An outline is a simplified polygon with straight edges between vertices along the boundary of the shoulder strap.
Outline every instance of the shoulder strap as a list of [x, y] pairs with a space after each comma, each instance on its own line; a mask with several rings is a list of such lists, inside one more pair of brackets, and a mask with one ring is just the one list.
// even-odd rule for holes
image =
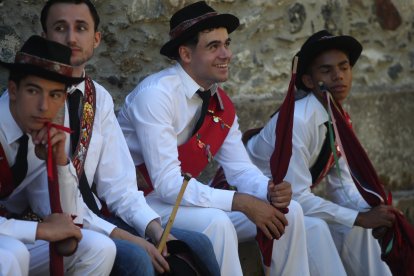
[[95, 214], [99, 215], [100, 213], [99, 209], [92, 191], [85, 174], [84, 169], [84, 165], [89, 147], [89, 144], [93, 134], [93, 125], [95, 116], [96, 108], [96, 89], [94, 84], [91, 78], [88, 75], [85, 80], [85, 94], [83, 98], [83, 109], [82, 114], [80, 120], [80, 131], [79, 140], [75, 151], [72, 157], [72, 162], [77, 172], [79, 180], [79, 189], [82, 195], [84, 201], [90, 210], [91, 209]]

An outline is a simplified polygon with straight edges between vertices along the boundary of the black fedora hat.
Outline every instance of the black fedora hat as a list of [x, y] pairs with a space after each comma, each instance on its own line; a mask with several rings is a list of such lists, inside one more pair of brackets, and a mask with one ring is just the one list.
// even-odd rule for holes
[[70, 58], [72, 52], [70, 48], [62, 44], [35, 35], [30, 37], [24, 44], [19, 52], [16, 53], [14, 63], [7, 63], [0, 60], [0, 64], [11, 71], [22, 72], [32, 75], [38, 76], [46, 79], [63, 83], [69, 85], [79, 83], [85, 79], [83, 78], [76, 78], [72, 77], [73, 68], [70, 64]]
[[356, 63], [362, 51], [362, 45], [354, 38], [350, 36], [343, 35], [339, 36], [334, 35], [325, 30], [323, 30], [313, 34], [313, 35], [308, 38], [302, 46], [300, 50], [296, 55], [298, 58], [297, 72], [295, 85], [298, 89], [309, 90], [302, 81], [302, 77], [306, 72], [309, 66], [318, 55], [325, 51], [333, 49], [337, 49], [345, 52], [348, 56], [351, 67]]
[[170, 33], [169, 31], [170, 40], [162, 46], [160, 53], [168, 57], [172, 58], [176, 55], [176, 51], [178, 47], [200, 31], [211, 28], [225, 27], [229, 33], [233, 32], [239, 25], [239, 20], [236, 16], [229, 14], [219, 14], [212, 8], [203, 1], [200, 1], [189, 5], [179, 10], [171, 17], [170, 24]]

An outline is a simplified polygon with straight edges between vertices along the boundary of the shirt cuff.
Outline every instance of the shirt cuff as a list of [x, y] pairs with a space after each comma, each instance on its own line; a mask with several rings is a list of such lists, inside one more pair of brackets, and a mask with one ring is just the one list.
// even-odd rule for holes
[[145, 232], [146, 228], [151, 221], [155, 219], [158, 219], [161, 223], [159, 215], [151, 208], [147, 205], [148, 206], [143, 206], [139, 207], [141, 208], [140, 212], [135, 214], [133, 218], [134, 228], [138, 233], [140, 237], [145, 237]]
[[235, 192], [236, 191], [217, 189], [212, 189], [211, 200], [211, 207], [221, 209], [225, 211], [231, 211], [232, 207], [233, 199]]
[[339, 206], [338, 213], [337, 211], [336, 218], [337, 222], [342, 224], [351, 228], [353, 227], [356, 219], [359, 212], [355, 210]]
[[3, 223], [0, 227], [3, 229], [0, 229], [0, 234], [6, 235], [16, 239], [24, 243], [34, 243], [36, 239], [36, 235], [37, 229], [39, 223], [35, 221], [28, 221], [20, 220], [10, 219]]

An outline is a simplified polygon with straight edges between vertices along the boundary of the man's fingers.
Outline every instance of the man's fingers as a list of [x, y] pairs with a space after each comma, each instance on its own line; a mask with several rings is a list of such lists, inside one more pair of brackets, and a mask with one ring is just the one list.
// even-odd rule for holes
[[167, 271], [171, 271], [170, 270], [168, 263], [164, 257], [163, 257], [159, 254], [155, 254], [153, 257], [153, 261], [154, 267], [157, 272], [161, 274]]

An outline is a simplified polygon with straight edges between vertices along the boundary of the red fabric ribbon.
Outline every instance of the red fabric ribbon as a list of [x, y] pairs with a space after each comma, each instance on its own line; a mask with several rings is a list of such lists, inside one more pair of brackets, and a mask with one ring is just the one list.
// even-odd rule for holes
[[[329, 112], [334, 125], [337, 143], [348, 166], [355, 184], [362, 196], [370, 206], [374, 207], [381, 204], [392, 205], [392, 198], [391, 193], [388, 193], [388, 197], [380, 180], [366, 152], [360, 143], [354, 132], [347, 122], [346, 117], [341, 105], [333, 100], [326, 89], [320, 89], [325, 91], [325, 99], [327, 103]], [[408, 223], [405, 217], [398, 212], [393, 210], [396, 217], [394, 224], [385, 234], [379, 241], [382, 251], [381, 259], [387, 263], [393, 275], [414, 275], [414, 227]]]
[[[59, 186], [57, 168], [56, 163], [53, 157], [53, 153], [50, 136], [50, 129], [53, 127], [60, 130], [70, 133], [71, 131], [70, 129], [60, 125], [54, 124], [49, 122], [47, 123], [48, 135], [47, 167], [48, 183], [49, 195], [51, 210], [52, 213], [62, 213], [62, 210], [60, 200]], [[64, 276], [64, 271], [63, 256], [59, 255], [56, 249], [56, 242], [52, 242], [49, 244], [50, 256], [50, 275], [55, 276]]]
[[[295, 101], [294, 96], [296, 73], [297, 56], [296, 58], [295, 56], [291, 78], [286, 96], [280, 108], [275, 131], [276, 138], [274, 150], [270, 159], [270, 165], [273, 181], [276, 185], [283, 181], [288, 169], [292, 152], [292, 132], [293, 126], [294, 104]], [[273, 239], [268, 239], [258, 227], [256, 238], [263, 257], [263, 262], [265, 266], [270, 267], [273, 248]], [[288, 211], [288, 207], [280, 210], [282, 212], [286, 214]]]

